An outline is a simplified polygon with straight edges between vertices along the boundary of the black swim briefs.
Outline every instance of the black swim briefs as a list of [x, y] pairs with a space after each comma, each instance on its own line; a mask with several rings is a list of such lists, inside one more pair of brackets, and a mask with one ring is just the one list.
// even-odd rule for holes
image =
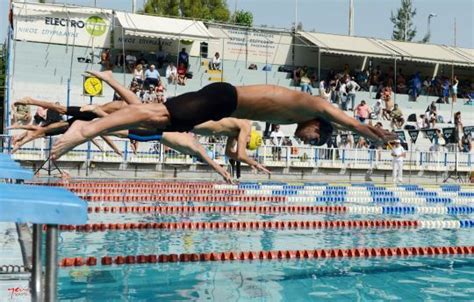
[[81, 107], [77, 106], [68, 106], [66, 110], [66, 115], [70, 116], [73, 118], [66, 121], [68, 122], [70, 126], [74, 121], [78, 120], [85, 121], [90, 121], [98, 117], [95, 113], [87, 111], [88, 112], [82, 112], [80, 111]]
[[189, 131], [199, 124], [212, 120], [217, 121], [223, 118], [230, 117], [237, 107], [237, 92], [235, 87], [231, 84], [218, 82], [206, 86], [198, 91], [186, 93], [169, 99], [164, 103], [170, 115], [170, 125], [166, 127], [165, 131]]

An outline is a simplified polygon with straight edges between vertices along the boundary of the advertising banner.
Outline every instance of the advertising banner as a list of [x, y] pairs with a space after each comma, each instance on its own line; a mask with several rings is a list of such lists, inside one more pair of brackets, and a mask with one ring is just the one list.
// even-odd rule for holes
[[111, 17], [111, 11], [99, 9], [62, 6], [34, 4], [30, 3], [15, 3], [13, 5], [13, 11], [14, 39], [23, 41], [40, 42], [52, 44], [66, 44], [70, 45], [106, 48], [110, 47]]
[[212, 34], [221, 39], [209, 44], [209, 56], [212, 57], [215, 52], [219, 52], [227, 60], [234, 60], [245, 61], [249, 63], [287, 64], [291, 61], [291, 47], [292, 37], [290, 33], [280, 31], [272, 30], [231, 27], [226, 27], [210, 24], [208, 29]]

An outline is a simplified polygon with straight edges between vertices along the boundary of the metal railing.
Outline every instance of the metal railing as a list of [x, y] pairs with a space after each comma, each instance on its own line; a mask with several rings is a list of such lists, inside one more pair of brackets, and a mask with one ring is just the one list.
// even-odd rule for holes
[[[329, 148], [306, 146], [274, 146], [264, 145], [256, 150], [250, 151], [249, 155], [257, 161], [269, 167], [320, 168], [349, 169], [391, 169], [392, 163], [391, 150]], [[96, 140], [104, 151], [93, 145], [86, 143], [77, 147], [60, 158], [58, 162], [85, 162], [108, 163], [177, 164], [189, 165], [194, 164], [201, 164], [200, 159], [179, 153], [157, 142], [139, 143], [137, 150], [133, 151], [129, 140], [115, 139], [115, 143], [122, 152], [122, 156], [115, 154], [101, 139]], [[465, 172], [474, 171], [474, 154], [461, 152], [433, 151], [422, 151], [412, 150], [407, 152], [403, 169], [417, 171], [451, 171], [455, 170]], [[39, 139], [30, 143], [16, 152], [13, 157], [17, 160], [24, 161], [43, 161], [47, 159], [52, 141], [48, 139]], [[228, 165], [228, 159], [225, 153], [225, 143], [202, 143], [210, 157], [222, 165]], [[0, 136], [2, 143], [2, 151], [8, 154], [11, 150], [9, 136]]]

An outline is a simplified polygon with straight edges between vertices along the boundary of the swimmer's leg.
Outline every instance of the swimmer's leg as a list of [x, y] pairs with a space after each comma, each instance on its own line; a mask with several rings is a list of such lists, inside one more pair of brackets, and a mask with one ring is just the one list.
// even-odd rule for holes
[[89, 122], [82, 122], [78, 121], [73, 124], [63, 137], [56, 142], [53, 148], [53, 156], [58, 158], [66, 152], [89, 139], [93, 138], [99, 135], [114, 131], [134, 128], [139, 127], [143, 127], [149, 129], [163, 128], [169, 124], [169, 112], [163, 104], [154, 104], [132, 105], [128, 106], [105, 117]]

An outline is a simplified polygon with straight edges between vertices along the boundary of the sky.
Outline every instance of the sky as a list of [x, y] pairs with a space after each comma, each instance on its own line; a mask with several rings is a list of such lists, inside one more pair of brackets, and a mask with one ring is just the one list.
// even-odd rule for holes
[[[254, 16], [254, 25], [263, 25], [280, 28], [290, 28], [297, 18], [298, 22], [302, 22], [304, 30], [338, 34], [348, 34], [349, 0], [226, 0], [232, 13], [236, 7], [239, 10], [247, 10], [252, 12]], [[438, 15], [431, 20], [431, 43], [437, 44], [454, 45], [454, 25], [456, 17], [456, 45], [460, 47], [474, 48], [474, 0], [413, 0], [417, 13], [413, 21], [418, 31], [413, 41], [421, 41], [427, 30], [427, 19], [430, 12]], [[393, 26], [389, 19], [392, 11], [395, 13], [400, 6], [400, 0], [353, 0], [355, 13], [355, 36], [375, 37], [385, 39], [390, 39], [392, 34]], [[88, 6], [94, 6], [119, 10], [131, 11], [131, 0], [46, 0], [49, 2], [74, 4]], [[5, 40], [7, 29], [8, 0], [0, 0], [0, 42]], [[137, 7], [142, 8], [145, 0], [136, 0]]]

